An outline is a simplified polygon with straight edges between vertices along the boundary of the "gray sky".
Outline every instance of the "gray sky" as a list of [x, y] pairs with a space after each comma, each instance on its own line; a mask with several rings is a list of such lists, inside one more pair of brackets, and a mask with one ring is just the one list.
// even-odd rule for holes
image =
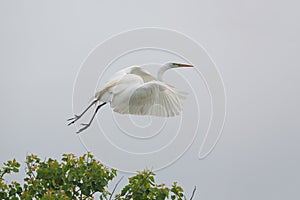
[[[65, 120], [72, 116], [73, 86], [81, 65], [94, 48], [108, 38], [123, 31], [141, 27], [159, 27], [177, 30], [191, 37], [205, 48], [218, 67], [225, 85], [227, 100], [227, 118], [221, 139], [211, 155], [202, 161], [197, 159], [199, 147], [203, 139], [203, 131], [208, 124], [209, 110], [207, 106], [208, 99], [203, 82], [192, 73], [185, 70], [171, 72], [164, 77], [178, 88], [188, 88], [187, 82], [179, 80], [181, 76], [190, 77], [193, 88], [197, 85], [201, 117], [200, 131], [189, 150], [172, 165], [157, 172], [159, 181], [169, 183], [176, 180], [190, 193], [195, 185], [199, 186], [195, 199], [215, 200], [220, 199], [236, 200], [241, 199], [299, 199], [300, 176], [298, 170], [300, 166], [299, 127], [300, 118], [299, 59], [300, 44], [299, 5], [296, 1], [211, 1], [207, 2], [195, 1], [151, 1], [147, 2], [133, 1], [128, 2], [120, 1], [111, 2], [97, 1], [42, 1], [0, 1], [0, 8], [0, 89], [1, 93], [0, 106], [0, 132], [1, 136], [0, 155], [0, 163], [14, 157], [22, 161], [29, 152], [45, 157], [59, 158], [61, 154], [70, 152], [80, 155], [86, 151], [75, 132], [75, 127], [67, 127]], [[136, 55], [138, 64], [145, 62], [143, 56], [150, 61], [150, 56], [158, 62], [170, 59], [180, 59], [168, 54], [153, 52], [144, 52], [130, 55], [116, 62], [104, 76], [101, 83], [109, 78], [110, 73], [122, 68], [133, 62]], [[177, 125], [179, 119], [175, 118], [167, 121], [165, 132], [157, 146], [146, 143], [133, 144], [124, 139], [114, 141], [129, 151], [139, 152], [157, 149], [172, 136], [172, 125]], [[98, 124], [101, 118], [109, 125], [108, 130], [115, 130], [117, 124], [130, 131], [130, 122], [134, 121], [143, 125], [150, 119], [125, 118], [112, 113], [107, 105], [98, 115]], [[87, 92], [74, 97], [74, 110], [80, 112], [87, 104], [94, 91], [100, 85], [95, 88], [87, 88]], [[190, 94], [184, 104], [184, 119], [192, 124], [196, 117], [189, 111], [193, 109], [193, 96], [189, 90]], [[93, 139], [97, 127], [95, 125], [81, 137]], [[154, 118], [152, 123], [161, 126], [161, 122]], [[111, 135], [112, 139], [120, 137], [115, 131]], [[114, 117], [116, 118], [113, 124], [107, 122]], [[97, 151], [91, 143], [90, 148]]]

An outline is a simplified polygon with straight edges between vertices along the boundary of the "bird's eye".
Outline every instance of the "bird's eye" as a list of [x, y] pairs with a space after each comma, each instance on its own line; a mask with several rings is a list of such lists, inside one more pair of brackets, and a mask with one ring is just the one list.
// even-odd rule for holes
[[172, 63], [173, 66], [180, 66], [176, 63]]

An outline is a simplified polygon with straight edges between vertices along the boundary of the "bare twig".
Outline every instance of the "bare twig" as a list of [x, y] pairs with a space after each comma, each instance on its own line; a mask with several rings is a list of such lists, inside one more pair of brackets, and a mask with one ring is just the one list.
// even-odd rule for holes
[[196, 185], [193, 190], [192, 195], [190, 199], [191, 200], [193, 199], [196, 189]]
[[110, 196], [109, 200], [111, 200], [114, 193], [117, 187], [120, 183], [121, 181], [124, 177], [123, 175], [119, 180], [114, 187], [114, 188]]

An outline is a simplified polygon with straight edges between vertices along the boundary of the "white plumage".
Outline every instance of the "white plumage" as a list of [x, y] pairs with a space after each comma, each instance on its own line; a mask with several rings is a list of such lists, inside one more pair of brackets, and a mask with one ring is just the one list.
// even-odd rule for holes
[[108, 82], [105, 86], [103, 90], [99, 91], [95, 96], [99, 101], [110, 102], [110, 105], [113, 111], [123, 114], [146, 115], [160, 116], [165, 117], [169, 117], [174, 116], [180, 114], [181, 108], [181, 103], [179, 98], [182, 96], [176, 89], [160, 81], [156, 78], [152, 76], [149, 72], [142, 68], [135, 66], [124, 69], [120, 72], [118, 72], [117, 77]]
[[132, 66], [119, 71], [115, 74], [114, 78], [107, 82], [103, 89], [95, 94], [95, 99], [82, 114], [81, 114], [69, 119], [71, 121], [68, 125], [72, 124], [78, 120], [90, 107], [98, 102], [104, 102], [97, 107], [89, 123], [84, 125], [78, 132], [80, 132], [89, 127], [95, 116], [95, 115], [100, 108], [108, 102], [113, 110], [114, 111], [123, 114], [144, 115], [148, 115], [164, 117], [170, 117], [179, 115], [182, 109], [181, 101], [184, 97], [185, 93], [177, 91], [175, 88], [163, 82], [162, 77], [165, 71], [172, 68], [183, 67], [192, 67], [191, 65], [174, 63], [166, 63], [159, 69], [157, 78], [152, 75], [146, 70], [138, 66]]

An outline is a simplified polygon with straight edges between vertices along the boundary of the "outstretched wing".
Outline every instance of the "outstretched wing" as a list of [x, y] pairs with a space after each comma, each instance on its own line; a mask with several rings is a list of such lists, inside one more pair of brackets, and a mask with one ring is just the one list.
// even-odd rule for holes
[[145, 69], [142, 68], [138, 66], [132, 66], [130, 69], [129, 73], [132, 74], [134, 74], [140, 76], [143, 80], [144, 82], [148, 82], [157, 80], [157, 78], [156, 78], [150, 74], [150, 72]]
[[181, 104], [178, 92], [173, 88], [161, 82], [157, 81], [152, 81], [143, 84], [139, 87], [134, 90], [129, 100], [128, 107], [128, 114], [143, 115], [149, 115], [167, 117], [175, 116], [180, 114], [181, 110]]

